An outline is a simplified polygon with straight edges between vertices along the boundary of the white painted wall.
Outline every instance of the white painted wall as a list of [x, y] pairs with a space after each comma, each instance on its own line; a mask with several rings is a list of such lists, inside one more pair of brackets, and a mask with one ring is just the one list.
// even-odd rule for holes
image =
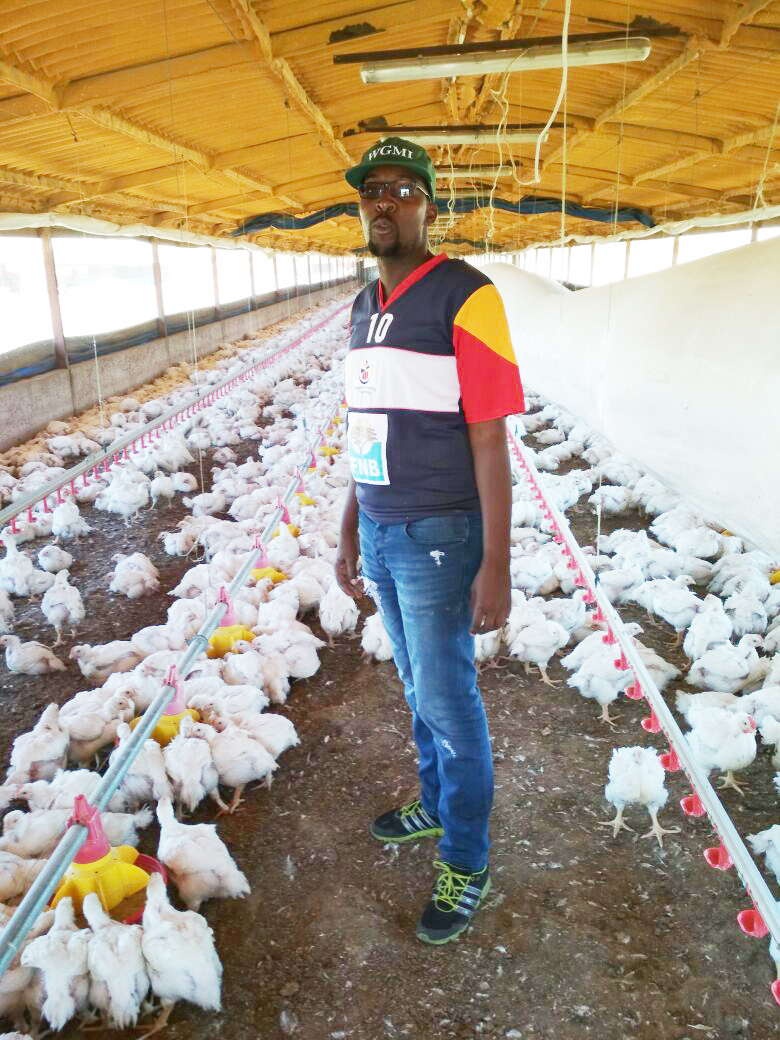
[[566, 293], [511, 265], [497, 264], [483, 268], [503, 294], [523, 382], [602, 432], [622, 453], [677, 492], [709, 519], [780, 556], [780, 241], [774, 238], [656, 273], [604, 286]]

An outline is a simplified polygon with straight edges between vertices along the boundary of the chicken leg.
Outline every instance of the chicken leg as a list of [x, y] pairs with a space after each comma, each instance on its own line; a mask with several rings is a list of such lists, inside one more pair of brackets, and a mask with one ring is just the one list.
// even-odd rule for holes
[[[166, 1027], [169, 1018], [174, 1006], [174, 1003], [163, 1004], [161, 1012], [148, 1031], [144, 1033], [138, 1040], [147, 1040], [147, 1038], [160, 1032]], [[145, 1028], [145, 1026], [137, 1027], [139, 1030]]]
[[732, 770], [728, 770], [724, 776], [720, 777], [718, 785], [719, 789], [732, 788], [738, 792], [742, 796], [744, 796], [744, 789], [738, 785], [736, 781]]
[[599, 822], [598, 826], [611, 826], [613, 829], [613, 839], [616, 838], [620, 830], [624, 829], [632, 833], [635, 833], [634, 829], [628, 826], [623, 820], [623, 815], [624, 807], [619, 805], [615, 818], [612, 820]]
[[561, 684], [560, 681], [554, 681], [549, 678], [546, 667], [543, 663], [538, 665], [542, 680], [545, 684], [549, 686], [554, 688]]
[[677, 827], [667, 829], [661, 826], [657, 817], [659, 809], [647, 807], [653, 823], [652, 829], [640, 837], [645, 838], [653, 836], [657, 839], [660, 847], [663, 847], [663, 836], [669, 834], [675, 834], [680, 833], [681, 828]]
[[244, 789], [244, 785], [240, 785], [234, 789], [233, 797], [228, 805], [224, 806], [219, 810], [218, 815], [223, 815], [224, 813], [233, 814], [241, 804], [243, 804], [244, 800], [241, 796]]
[[600, 718], [599, 716], [600, 721], [605, 722], [613, 728], [616, 728], [616, 722], [610, 714], [609, 711], [609, 703], [603, 703]]

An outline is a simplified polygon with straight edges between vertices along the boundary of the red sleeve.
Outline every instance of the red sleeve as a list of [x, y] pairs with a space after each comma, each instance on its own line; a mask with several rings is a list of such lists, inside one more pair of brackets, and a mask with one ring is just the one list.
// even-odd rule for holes
[[464, 415], [467, 423], [482, 422], [524, 411], [523, 393], [503, 303], [495, 286], [491, 283], [481, 287], [471, 294], [455, 315], [453, 326], [453, 344], [455, 349]]

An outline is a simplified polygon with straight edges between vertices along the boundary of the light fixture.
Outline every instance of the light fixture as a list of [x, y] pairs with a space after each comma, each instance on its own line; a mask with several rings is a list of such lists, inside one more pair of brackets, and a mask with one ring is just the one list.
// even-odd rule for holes
[[[502, 166], [491, 165], [454, 166], [442, 165], [435, 167], [437, 177], [440, 181], [445, 182], [451, 179], [457, 180], [470, 179], [476, 180], [493, 179], [497, 177], [511, 177], [513, 172], [511, 165], [506, 164]], [[519, 168], [521, 164], [517, 163], [515, 167]]]
[[[461, 48], [458, 53], [426, 54], [407, 52], [410, 56], [377, 58], [362, 65], [360, 70], [363, 83], [386, 83], [509, 72], [518, 72], [560, 68], [563, 63], [561, 43], [555, 43], [489, 51]], [[613, 39], [578, 42], [571, 42], [567, 50], [567, 64], [568, 68], [616, 63], [644, 61], [650, 53], [651, 45], [648, 37], [622, 37]]]
[[[519, 128], [515, 127], [501, 128], [497, 126], [482, 126], [482, 127], [402, 128], [384, 131], [385, 136], [400, 136], [423, 147], [449, 145], [498, 145], [497, 134], [501, 143], [536, 143], [544, 126]], [[543, 137], [543, 142], [549, 135], [548, 131]]]

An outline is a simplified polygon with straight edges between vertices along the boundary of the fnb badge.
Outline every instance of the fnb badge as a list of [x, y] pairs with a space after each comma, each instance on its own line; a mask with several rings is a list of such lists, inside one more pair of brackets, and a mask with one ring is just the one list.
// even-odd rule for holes
[[348, 439], [350, 466], [353, 478], [356, 482], [375, 485], [389, 485], [390, 481], [388, 472], [386, 451], [388, 420], [386, 414], [372, 413], [362, 413], [350, 411], [348, 418]]

